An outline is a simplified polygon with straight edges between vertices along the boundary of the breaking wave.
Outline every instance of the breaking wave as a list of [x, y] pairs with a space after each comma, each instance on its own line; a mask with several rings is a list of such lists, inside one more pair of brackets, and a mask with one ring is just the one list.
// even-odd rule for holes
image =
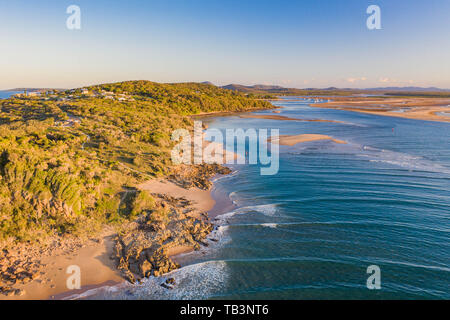
[[278, 226], [278, 224], [274, 223], [265, 223], [261, 224], [261, 226], [271, 228], [277, 228]]
[[367, 158], [371, 162], [376, 162], [389, 164], [401, 167], [406, 169], [418, 171], [433, 172], [450, 174], [450, 169], [430, 160], [424, 158], [420, 156], [415, 156], [407, 154], [383, 149], [379, 149], [368, 146], [364, 146], [360, 149], [362, 149], [364, 153], [358, 154], [359, 157], [363, 157]]
[[[206, 299], [220, 293], [226, 285], [229, 275], [225, 261], [220, 260], [218, 261], [208, 261], [187, 266], [180, 268], [160, 277], [151, 277], [142, 281], [138, 284], [122, 283], [116, 286], [98, 288], [90, 290], [78, 295], [69, 297], [70, 300], [89, 299], [103, 300], [101, 299], [116, 300], [179, 300]], [[175, 279], [175, 285], [169, 289], [162, 286], [169, 278]]]
[[278, 211], [277, 208], [277, 204], [267, 204], [263, 205], [247, 206], [239, 208], [227, 213], [220, 215], [215, 218], [215, 221], [222, 225], [223, 224], [227, 224], [227, 221], [231, 218], [237, 215], [245, 214], [255, 212], [260, 213], [266, 216], [272, 217], [276, 215]]

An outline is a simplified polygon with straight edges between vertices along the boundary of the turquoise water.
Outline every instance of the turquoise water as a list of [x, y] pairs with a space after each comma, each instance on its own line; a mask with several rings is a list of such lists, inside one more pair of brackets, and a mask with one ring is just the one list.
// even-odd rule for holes
[[[299, 122], [225, 117], [211, 121], [210, 128], [280, 128], [280, 134], [300, 134], [307, 133], [326, 134], [349, 143], [344, 145], [326, 141], [310, 142], [291, 147], [280, 146], [280, 172], [274, 176], [260, 176], [258, 166], [233, 166], [234, 174], [216, 181], [216, 188], [234, 201], [238, 208], [219, 217], [215, 222], [221, 226], [211, 235], [219, 242], [210, 241], [210, 246], [197, 253], [181, 256], [180, 261], [189, 265], [170, 274], [178, 281], [175, 290], [166, 290], [158, 285], [164, 279], [150, 279], [137, 286], [126, 285], [124, 289], [108, 292], [105, 297], [127, 299], [412, 299], [450, 299], [450, 248], [449, 244], [450, 222], [450, 124], [368, 115], [351, 112], [310, 107], [308, 103], [290, 98], [275, 104], [284, 107], [279, 115], [309, 119], [329, 119], [343, 121], [344, 123]], [[381, 290], [369, 290], [366, 286], [368, 265], [379, 265], [381, 272]], [[260, 114], [272, 114], [270, 110]]]

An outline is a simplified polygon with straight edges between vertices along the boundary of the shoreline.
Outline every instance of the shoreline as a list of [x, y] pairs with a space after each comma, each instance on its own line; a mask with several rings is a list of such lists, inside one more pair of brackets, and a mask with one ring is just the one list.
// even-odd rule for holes
[[[272, 104], [272, 108], [260, 108], [248, 110], [238, 111], [224, 111], [206, 112], [190, 115], [191, 118], [200, 118], [204, 117], [207, 118], [211, 117], [232, 116], [238, 116], [241, 114], [246, 114], [260, 111], [264, 111], [278, 109], [282, 109], [283, 107], [276, 106]], [[270, 100], [266, 100], [269, 101], [270, 103]]]
[[109, 257], [113, 247], [112, 235], [114, 234], [111, 229], [101, 235], [98, 239], [81, 241], [81, 246], [69, 252], [58, 251], [48, 256], [39, 257], [39, 262], [44, 266], [38, 275], [36, 279], [25, 284], [16, 285], [15, 287], [21, 290], [24, 290], [25, 294], [18, 296], [0, 296], [0, 300], [53, 300], [64, 294], [68, 291], [66, 281], [71, 274], [67, 273], [68, 267], [74, 265], [80, 268], [81, 289], [76, 289], [69, 292], [83, 292], [86, 288], [90, 288], [103, 285], [106, 283], [120, 283], [123, 279], [115, 266], [113, 261]]
[[[116, 266], [114, 260], [110, 258], [114, 245], [114, 233], [110, 229], [107, 234], [102, 236], [99, 242], [87, 240], [82, 242], [82, 247], [65, 254], [59, 253], [41, 259], [42, 263], [47, 266], [38, 279], [22, 285], [16, 287], [25, 291], [25, 295], [0, 296], [0, 300], [61, 300], [82, 295], [89, 291], [105, 287], [110, 287], [127, 283]], [[226, 195], [217, 190], [214, 184], [210, 190], [202, 190], [196, 187], [185, 189], [168, 180], [160, 179], [146, 181], [139, 185], [140, 189], [173, 197], [183, 197], [193, 202], [194, 211], [193, 216], [213, 221], [215, 217], [232, 209], [234, 205]], [[67, 279], [71, 275], [66, 273], [67, 267], [71, 265], [78, 265], [81, 270], [81, 289], [68, 290], [66, 283]], [[191, 246], [179, 246], [168, 249], [167, 255], [177, 263], [177, 256], [192, 252], [196, 249]], [[222, 177], [217, 175], [209, 179], [215, 181]], [[207, 217], [202, 216], [201, 212], [207, 212]]]
[[[66, 252], [61, 252], [58, 248], [50, 250], [47, 255], [37, 254], [33, 258], [42, 267], [37, 271], [41, 273], [28, 282], [22, 284], [16, 283], [13, 287], [10, 294], [0, 294], [0, 300], [58, 300], [85, 293], [91, 290], [108, 286], [114, 286], [128, 282], [113, 258], [117, 233], [111, 226], [105, 226], [104, 230], [94, 240], [90, 239], [56, 239], [62, 242]], [[193, 210], [189, 210], [187, 216], [208, 223], [233, 205], [229, 199], [217, 192], [212, 182], [222, 175], [218, 172], [206, 179], [211, 183], [211, 187], [206, 191], [194, 186], [182, 187], [173, 180], [169, 182], [169, 176], [162, 179], [153, 179], [145, 181], [137, 186], [137, 190], [146, 191], [163, 197], [183, 198], [192, 203]], [[72, 265], [80, 266], [81, 275], [81, 285], [80, 289], [69, 290], [66, 283], [71, 274], [66, 273], [67, 268]], [[169, 260], [176, 260], [176, 256], [195, 251], [198, 247], [181, 245], [164, 249]], [[231, 113], [214, 112], [205, 116], [218, 116]], [[227, 152], [223, 149], [215, 147], [216, 151], [225, 157]], [[213, 143], [204, 140], [203, 148]], [[258, 110], [251, 110], [246, 112], [253, 112]], [[19, 289], [21, 294], [16, 294]], [[237, 159], [237, 153], [233, 157]], [[0, 288], [3, 284], [0, 280]], [[201, 245], [202, 240], [198, 240]]]
[[[43, 258], [42, 263], [46, 266], [45, 273], [40, 275], [38, 279], [29, 283], [16, 286], [20, 289], [24, 289], [26, 293], [21, 296], [0, 296], [0, 300], [15, 300], [19, 299], [32, 300], [54, 300], [66, 299], [98, 288], [116, 286], [127, 282], [121, 275], [114, 262], [110, 257], [114, 247], [113, 232], [102, 236], [98, 242], [90, 239], [83, 242], [82, 247], [67, 254], [60, 254]], [[191, 214], [200, 219], [214, 220], [217, 216], [232, 210], [236, 207], [226, 195], [215, 188], [217, 174], [208, 180], [213, 184], [210, 190], [204, 190], [194, 187], [188, 189], [181, 187], [167, 179], [154, 179], [145, 181], [136, 187], [140, 190], [145, 190], [151, 193], [160, 194], [177, 198], [185, 198], [194, 203], [195, 210]], [[329, 140], [335, 143], [345, 144], [346, 142], [329, 136], [316, 134], [303, 134], [299, 135], [281, 135], [278, 141], [268, 139], [268, 142], [291, 146], [305, 142], [323, 140]], [[242, 118], [251, 118], [296, 121], [327, 122], [341, 122], [333, 120], [308, 120], [291, 118], [279, 115], [241, 115], [245, 113], [255, 112], [259, 110], [225, 113], [215, 113], [196, 115], [201, 117], [238, 115]], [[71, 275], [66, 273], [68, 265], [78, 265], [81, 269], [82, 287], [77, 290], [68, 290], [66, 286], [67, 278]], [[168, 249], [167, 255], [177, 263], [177, 256], [191, 252], [196, 249], [191, 246], [178, 246]], [[408, 118], [403, 113], [395, 112], [358, 110], [348, 110], [377, 115], [391, 116], [394, 112], [396, 117]], [[311, 107], [328, 108], [322, 104], [311, 104]], [[212, 143], [205, 141], [205, 146]], [[339, 107], [333, 109], [347, 110]], [[220, 154], [225, 155], [224, 149]], [[207, 212], [206, 218], [202, 213]], [[431, 120], [429, 119], [416, 119], [420, 120]], [[273, 107], [277, 109], [283, 107]], [[183, 264], [183, 267], [189, 264]]]
[[[206, 207], [210, 208], [207, 213], [208, 219], [213, 220], [218, 216], [232, 210], [236, 207], [227, 194], [217, 190], [216, 186], [214, 183], [212, 188], [204, 193], [202, 194], [207, 195], [207, 202], [199, 203], [199, 207]], [[73, 299], [87, 297], [95, 295], [96, 291], [113, 287], [125, 286], [129, 282], [122, 278], [118, 282], [111, 280], [98, 284], [89, 284], [78, 290], [66, 291], [54, 297], [55, 300]], [[172, 194], [176, 194], [181, 191], [176, 185], [169, 181], [150, 183], [147, 180], [145, 188], [158, 188], [162, 182], [169, 190], [165, 190]], [[196, 251], [191, 247], [178, 247], [173, 249], [169, 256], [174, 262], [178, 262], [177, 258]], [[202, 190], [192, 189], [183, 189], [185, 194], [191, 198], [196, 197]], [[210, 179], [215, 181], [225, 176], [220, 174], [219, 177], [216, 176]], [[179, 267], [182, 268], [189, 265], [189, 263], [185, 263]], [[87, 294], [89, 291], [93, 291], [92, 294]]]

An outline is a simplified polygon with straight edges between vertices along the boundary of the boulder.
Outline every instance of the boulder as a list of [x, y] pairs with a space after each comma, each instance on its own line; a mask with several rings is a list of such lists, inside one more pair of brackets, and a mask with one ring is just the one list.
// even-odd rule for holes
[[26, 291], [21, 289], [18, 289], [14, 290], [14, 295], [17, 296], [21, 296], [25, 295]]
[[144, 277], [149, 277], [151, 275], [152, 265], [148, 260], [145, 260], [141, 263], [140, 268], [141, 276]]

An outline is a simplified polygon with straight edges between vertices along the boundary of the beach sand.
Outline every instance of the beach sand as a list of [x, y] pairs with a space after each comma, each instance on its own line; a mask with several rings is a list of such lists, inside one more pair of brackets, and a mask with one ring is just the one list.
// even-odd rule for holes
[[146, 190], [151, 193], [155, 193], [164, 194], [177, 198], [183, 197], [193, 202], [194, 213], [206, 212], [210, 210], [214, 207], [215, 202], [211, 195], [211, 192], [208, 190], [203, 190], [195, 187], [188, 189], [183, 188], [167, 180], [163, 179], [156, 179], [147, 181], [141, 184], [136, 187], [141, 190]]
[[[21, 296], [13, 296], [9, 297], [1, 295], [0, 300], [19, 300], [63, 299], [75, 294], [79, 294], [98, 287], [115, 285], [124, 281], [110, 257], [113, 245], [113, 230], [109, 230], [102, 236], [99, 242], [88, 240], [83, 247], [69, 252], [55, 252], [52, 256], [42, 258], [40, 262], [46, 266], [43, 272], [38, 279], [26, 284], [14, 286], [16, 288], [25, 290], [25, 294]], [[191, 201], [194, 209], [191, 213], [194, 216], [201, 217], [201, 212], [207, 212], [213, 209], [216, 202], [211, 195], [211, 191], [203, 190], [196, 188], [184, 189], [169, 181], [162, 179], [148, 180], [137, 187], [142, 190], [147, 190], [152, 193], [165, 194], [174, 197], [183, 197]], [[79, 266], [81, 271], [81, 289], [77, 290], [69, 290], [66, 283], [71, 274], [66, 274], [67, 268], [72, 265]], [[172, 257], [176, 255], [192, 251], [193, 247], [182, 246], [171, 248], [169, 255]]]
[[[74, 294], [79, 293], [91, 288], [99, 286], [116, 284], [123, 281], [123, 279], [114, 265], [113, 261], [109, 259], [109, 255], [112, 250], [112, 235], [109, 234], [102, 237], [99, 242], [93, 241], [86, 242], [83, 247], [69, 253], [61, 252], [56, 252], [50, 257], [43, 257], [40, 263], [46, 265], [38, 279], [26, 284], [16, 285], [17, 288], [25, 290], [25, 294], [21, 296], [15, 296], [7, 297], [3, 295], [0, 298], [6, 300], [16, 300], [20, 299], [29, 300], [52, 299], [58, 299], [62, 298], [61, 294], [66, 293]], [[70, 265], [75, 265], [79, 267], [81, 272], [81, 285], [82, 289], [69, 291], [66, 281], [72, 275], [66, 273], [67, 269]]]
[[270, 138], [267, 140], [272, 143], [277, 143], [281, 145], [292, 146], [293, 146], [299, 143], [300, 143], [323, 140], [330, 140], [336, 143], [342, 144], [346, 144], [346, 142], [341, 140], [335, 139], [331, 137], [326, 135], [316, 134], [302, 134], [300, 135], [282, 135], [278, 138], [280, 139], [273, 140]]

